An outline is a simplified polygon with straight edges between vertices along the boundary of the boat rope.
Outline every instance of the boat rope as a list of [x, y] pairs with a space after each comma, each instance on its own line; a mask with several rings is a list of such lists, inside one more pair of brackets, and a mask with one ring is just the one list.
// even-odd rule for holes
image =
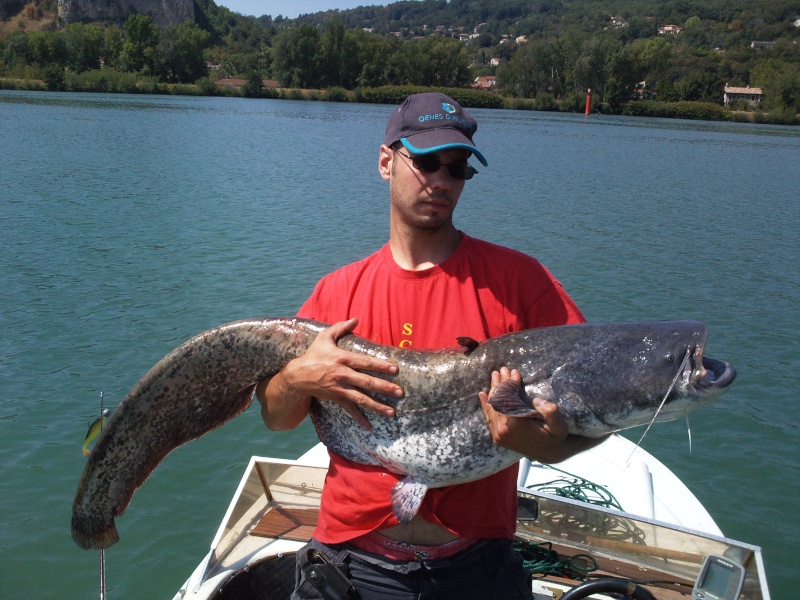
[[541, 465], [560, 473], [570, 478], [563, 477], [539, 484], [531, 484], [526, 488], [541, 492], [556, 495], [607, 508], [614, 508], [623, 512], [622, 507], [614, 495], [604, 486], [550, 465]]
[[578, 554], [567, 557], [561, 557], [557, 552], [553, 550], [551, 542], [534, 542], [515, 540], [513, 546], [516, 552], [522, 556], [524, 568], [535, 575], [554, 575], [584, 578], [588, 574], [598, 569], [598, 565], [595, 558], [588, 554]]
[[[560, 527], [566, 522], [571, 523], [571, 527], [610, 539], [628, 540], [636, 544], [645, 544], [646, 534], [632, 519], [602, 513], [597, 515], [584, 515], [580, 523], [574, 521], [570, 515], [556, 513], [546, 514], [539, 505], [539, 521], [549, 521], [553, 527]], [[555, 495], [606, 508], [624, 511], [618, 500], [606, 487], [579, 476], [550, 465], [541, 465], [567, 476], [542, 483], [527, 485], [526, 489]]]

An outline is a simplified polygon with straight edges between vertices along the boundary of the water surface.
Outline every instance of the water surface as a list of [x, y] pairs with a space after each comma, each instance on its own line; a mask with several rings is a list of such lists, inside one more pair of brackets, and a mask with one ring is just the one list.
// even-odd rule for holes
[[[391, 107], [265, 100], [0, 92], [0, 323], [0, 545], [4, 598], [85, 598], [97, 593], [97, 553], [78, 549], [68, 535], [71, 503], [85, 459], [79, 450], [88, 424], [97, 412], [100, 390], [113, 406], [151, 365], [186, 338], [215, 325], [241, 318], [293, 314], [321, 276], [380, 247], [387, 238], [387, 189], [377, 172], [377, 151]], [[796, 577], [793, 558], [800, 532], [797, 505], [800, 458], [800, 272], [799, 243], [800, 130], [785, 127], [503, 111], [475, 110], [480, 126], [476, 138], [491, 164], [467, 185], [457, 212], [457, 225], [468, 233], [536, 255], [558, 277], [591, 321], [697, 318], [711, 327], [707, 354], [733, 362], [740, 377], [720, 402], [693, 414], [691, 454], [683, 422], [655, 426], [642, 444], [690, 486], [728, 536], [763, 546], [773, 598], [791, 598]], [[170, 598], [204, 554], [251, 454], [296, 457], [316, 440], [308, 423], [292, 433], [269, 434], [252, 407], [244, 416], [170, 455], [138, 493], [118, 524], [122, 541], [106, 553], [109, 598]]]

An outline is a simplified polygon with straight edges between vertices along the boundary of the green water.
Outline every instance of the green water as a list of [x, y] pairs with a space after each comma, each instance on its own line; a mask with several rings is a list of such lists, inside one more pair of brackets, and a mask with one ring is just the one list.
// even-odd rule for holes
[[[70, 506], [85, 459], [80, 450], [87, 426], [97, 412], [100, 390], [113, 407], [150, 366], [179, 343], [210, 326], [241, 318], [292, 314], [322, 275], [379, 247], [387, 237], [387, 189], [377, 173], [377, 152], [390, 107], [283, 101], [0, 92], [0, 535], [0, 596], [11, 599], [97, 597], [97, 553], [78, 549], [69, 537]], [[479, 110], [477, 140], [491, 164], [467, 185], [456, 215], [459, 226], [467, 232], [538, 256], [556, 275], [592, 321], [694, 318], [710, 324], [708, 355], [733, 362], [740, 377], [721, 401], [692, 415], [692, 453], [682, 421], [657, 425], [642, 445], [678, 474], [709, 510], [727, 536], [763, 546], [772, 597], [792, 599], [799, 536], [800, 394], [800, 130], [780, 127]], [[250, 455], [296, 457], [316, 440], [309, 425], [286, 434], [268, 434], [254, 410], [172, 454], [138, 492], [118, 525], [122, 541], [106, 553], [109, 598], [170, 598], [205, 553]]]

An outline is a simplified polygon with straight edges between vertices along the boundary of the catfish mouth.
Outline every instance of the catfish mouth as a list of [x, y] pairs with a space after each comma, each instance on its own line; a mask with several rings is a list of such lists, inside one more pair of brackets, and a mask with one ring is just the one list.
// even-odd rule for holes
[[723, 390], [729, 386], [734, 380], [736, 376], [736, 372], [732, 365], [723, 361], [706, 357], [702, 357], [702, 370], [705, 372], [701, 379], [694, 384], [697, 389], [710, 391], [712, 389]]
[[690, 363], [687, 367], [687, 371], [691, 369], [689, 376], [689, 382], [694, 389], [701, 392], [710, 393], [717, 391], [724, 391], [734, 380], [736, 376], [736, 370], [727, 362], [703, 356], [703, 345], [698, 345], [691, 354]]

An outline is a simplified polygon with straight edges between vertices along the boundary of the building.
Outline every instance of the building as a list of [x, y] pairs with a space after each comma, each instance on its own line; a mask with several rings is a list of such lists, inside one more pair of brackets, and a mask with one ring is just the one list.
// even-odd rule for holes
[[473, 88], [479, 89], [487, 91], [492, 91], [492, 90], [496, 84], [496, 76], [482, 76], [475, 79], [472, 85]]
[[672, 24], [668, 24], [658, 28], [658, 35], [676, 35], [680, 32], [682, 28], [676, 25]]
[[728, 106], [735, 101], [743, 101], [754, 107], [758, 106], [763, 96], [761, 88], [741, 87], [730, 87], [726, 84], [724, 88], [724, 105]]
[[611, 26], [615, 28], [622, 28], [628, 26], [627, 21], [623, 18], [619, 16], [611, 16], [610, 19]]

